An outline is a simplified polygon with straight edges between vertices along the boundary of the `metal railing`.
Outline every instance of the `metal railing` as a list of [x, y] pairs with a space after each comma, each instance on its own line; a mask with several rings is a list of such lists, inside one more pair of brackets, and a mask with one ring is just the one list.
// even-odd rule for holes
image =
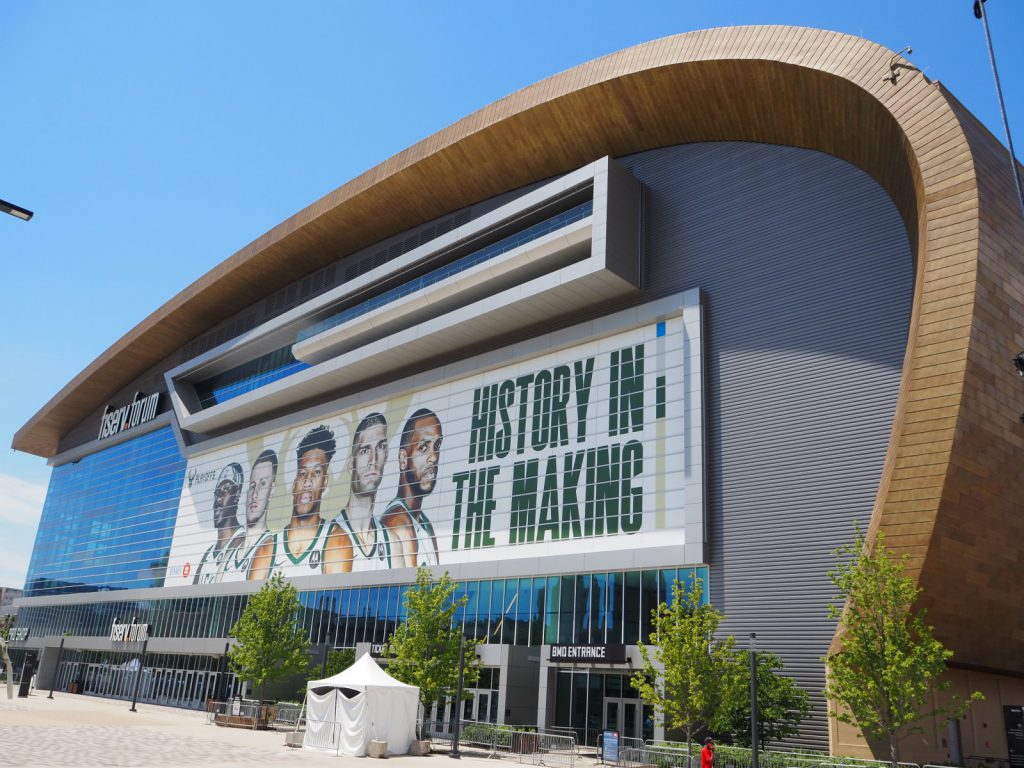
[[297, 703], [287, 702], [280, 702], [275, 705], [273, 709], [273, 717], [269, 724], [270, 728], [281, 730], [297, 730], [301, 728], [305, 725], [305, 718], [303, 714], [303, 705]]
[[[626, 737], [620, 736], [618, 740], [618, 751], [626, 748], [637, 749], [643, 749], [646, 745], [642, 739], [634, 737]], [[604, 736], [604, 732], [598, 733], [596, 746], [598, 754], [602, 762], [618, 762], [608, 760], [605, 751]]]
[[[822, 753], [796, 752], [780, 750], [766, 750], [760, 753], [760, 763], [763, 768], [886, 768], [892, 764], [888, 761], [877, 760], [837, 755], [833, 756]], [[920, 768], [919, 764], [907, 762], [899, 762], [898, 766], [902, 768]]]
[[[569, 733], [554, 733], [549, 729], [537, 729], [530, 726], [501, 725], [490, 723], [463, 720], [460, 724], [460, 746], [470, 746], [490, 752], [491, 756], [513, 758], [524, 764], [551, 766], [564, 766], [574, 768], [577, 751], [576, 739]], [[437, 744], [451, 746], [453, 739], [454, 721], [429, 720], [421, 723], [421, 732]]]
[[234, 700], [223, 702], [210, 702], [207, 707], [207, 723], [230, 727], [238, 727], [254, 729], [265, 728], [272, 719], [274, 706], [266, 705], [254, 700]]
[[[699, 764], [699, 757], [703, 745], [661, 740], [647, 740], [641, 748], [620, 738], [619, 759], [618, 764], [624, 768], [641, 765], [653, 765], [659, 768], [690, 768]], [[831, 756], [824, 753], [775, 750], [764, 750], [759, 752], [759, 768], [888, 768], [891, 764], [887, 761], [841, 756]], [[726, 745], [716, 745], [715, 764], [720, 768], [752, 768], [752, 749]], [[917, 763], [899, 762], [899, 768], [921, 768]], [[1009, 768], [994, 765], [987, 768]], [[972, 768], [986, 768], [986, 766], [976, 766]]]
[[699, 750], [689, 756], [685, 748], [681, 749], [670, 747], [646, 745], [640, 746], [624, 746], [620, 742], [617, 765], [627, 768], [634, 766], [642, 766], [653, 765], [659, 768], [689, 768], [693, 765], [692, 758], [699, 755]]

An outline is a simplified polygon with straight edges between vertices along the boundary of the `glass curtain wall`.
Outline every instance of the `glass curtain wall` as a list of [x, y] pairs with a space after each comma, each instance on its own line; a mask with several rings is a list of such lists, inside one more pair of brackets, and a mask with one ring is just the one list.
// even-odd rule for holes
[[[486, 643], [531, 646], [555, 643], [620, 644], [632, 645], [650, 639], [650, 612], [660, 601], [672, 602], [672, 585], [677, 579], [687, 585], [697, 578], [702, 579], [706, 597], [706, 567], [470, 581], [457, 584], [456, 598], [465, 594], [468, 604], [456, 613], [455, 620], [468, 636]], [[152, 637], [226, 638], [245, 607], [247, 595], [220, 596], [22, 607], [16, 626], [29, 626], [33, 635], [106, 636], [114, 619], [151, 624]], [[313, 645], [353, 648], [358, 643], [383, 643], [405, 617], [404, 597], [408, 584], [300, 592], [300, 621]]]

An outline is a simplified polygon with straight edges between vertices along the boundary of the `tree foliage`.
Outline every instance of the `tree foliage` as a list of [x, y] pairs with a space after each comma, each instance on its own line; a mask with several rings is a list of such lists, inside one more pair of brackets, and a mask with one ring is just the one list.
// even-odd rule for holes
[[671, 605], [662, 603], [652, 611], [652, 648], [641, 642], [639, 648], [643, 662], [641, 670], [634, 675], [631, 682], [644, 700], [652, 704], [660, 721], [670, 728], [679, 728], [685, 731], [688, 744], [692, 741], [694, 733], [712, 721], [721, 704], [735, 663], [732, 636], [723, 640], [715, 639], [714, 635], [723, 616], [710, 605], [702, 601], [701, 582], [696, 579], [689, 589], [677, 581], [673, 586], [673, 600]]
[[356, 652], [354, 648], [336, 648], [328, 652], [325, 668], [325, 672], [324, 677], [331, 677], [343, 671], [352, 665], [355, 661], [355, 656]]
[[14, 622], [14, 615], [5, 615], [0, 617], [0, 660], [3, 664], [6, 680], [7, 695], [8, 699], [14, 698], [13, 689], [13, 668], [8, 652], [9, 636], [10, 630]]
[[[810, 707], [808, 694], [796, 685], [794, 679], [777, 674], [784, 668], [781, 658], [774, 653], [760, 652], [757, 657], [759, 748], [764, 749], [769, 742], [783, 739], [798, 733], [801, 721], [807, 716]], [[731, 733], [737, 745], [751, 747], [750, 651], [742, 650], [737, 654], [733, 673], [721, 707], [714, 721], [715, 729], [724, 733]]]
[[301, 628], [298, 618], [301, 608], [296, 589], [278, 573], [265, 583], [261, 590], [249, 598], [246, 608], [231, 630], [231, 635], [238, 642], [228, 653], [229, 664], [234, 672], [260, 689], [260, 697], [264, 697], [266, 684], [286, 679], [295, 675], [308, 674], [310, 665], [309, 642]]
[[905, 573], [908, 555], [897, 558], [886, 546], [883, 532], [879, 532], [872, 550], [857, 527], [854, 543], [836, 550], [840, 562], [828, 575], [839, 591], [837, 602], [830, 605], [830, 617], [839, 620], [840, 651], [828, 653], [825, 659], [827, 669], [826, 696], [844, 707], [829, 713], [840, 721], [854, 725], [868, 738], [884, 739], [888, 743], [891, 763], [895, 766], [899, 758], [898, 740], [902, 735], [921, 731], [914, 724], [923, 718], [937, 716], [960, 717], [972, 701], [982, 698], [977, 691], [966, 702], [953, 697], [945, 707], [931, 707], [931, 692], [949, 689], [949, 681], [939, 681], [952, 654], [933, 635], [923, 609], [913, 610], [921, 591]]
[[[459, 662], [459, 652], [462, 630], [454, 624], [455, 612], [467, 604], [466, 596], [454, 599], [456, 586], [446, 572], [436, 581], [428, 569], [420, 567], [417, 572], [415, 584], [407, 591], [405, 598], [407, 617], [396, 629], [386, 644], [383, 655], [389, 659], [388, 673], [403, 682], [420, 687], [420, 704], [425, 708], [433, 702], [456, 696]], [[464, 687], [473, 687], [479, 677], [475, 640], [466, 639], [464, 653]]]

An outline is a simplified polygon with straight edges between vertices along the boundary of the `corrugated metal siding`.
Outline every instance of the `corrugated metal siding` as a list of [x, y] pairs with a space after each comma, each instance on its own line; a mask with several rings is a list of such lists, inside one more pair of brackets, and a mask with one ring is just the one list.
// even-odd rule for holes
[[757, 144], [711, 143], [664, 148], [620, 160], [646, 185], [646, 281], [648, 297], [700, 286], [705, 291], [708, 477], [711, 600], [727, 615], [722, 631], [744, 639], [755, 631], [759, 648], [781, 654], [789, 674], [811, 693], [815, 712], [794, 744], [821, 749], [828, 747], [822, 658], [835, 630], [825, 611], [833, 592], [826, 575], [836, 547], [852, 538], [852, 521], [867, 523], [878, 487], [895, 406], [912, 302], [912, 258], [904, 226], [885, 192], [864, 173], [838, 159], [812, 151]]

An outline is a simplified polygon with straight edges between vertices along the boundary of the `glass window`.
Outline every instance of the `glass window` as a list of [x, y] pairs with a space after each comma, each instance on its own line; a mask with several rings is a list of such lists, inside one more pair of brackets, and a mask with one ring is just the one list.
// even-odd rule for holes
[[591, 643], [591, 630], [601, 609], [598, 607], [592, 612], [592, 597], [593, 577], [589, 574], [576, 576], [576, 599], [574, 607], [575, 618], [574, 631], [570, 642]]
[[355, 643], [370, 641], [367, 635], [367, 622], [366, 618], [367, 614], [369, 599], [369, 590], [366, 588], [361, 588], [357, 590], [357, 597], [354, 614], [355, 625], [354, 640]]
[[574, 642], [575, 635], [573, 622], [575, 603], [575, 579], [572, 575], [560, 576], [561, 583], [559, 607], [559, 622], [557, 638], [558, 643], [569, 643]]
[[53, 469], [26, 580], [26, 597], [107, 589], [149, 588], [163, 585], [186, 463], [179, 451], [171, 427], [165, 427]]
[[544, 644], [553, 644], [558, 642], [559, 626], [559, 611], [561, 600], [560, 594], [561, 590], [561, 581], [558, 576], [547, 578], [544, 638]]
[[422, 290], [445, 279], [498, 256], [523, 244], [531, 241], [592, 215], [593, 201], [587, 201], [566, 211], [561, 212], [550, 218], [459, 258], [430, 272], [341, 311], [298, 332], [296, 339], [300, 342], [359, 317], [377, 308]]
[[588, 607], [590, 619], [590, 625], [589, 642], [595, 644], [604, 644], [607, 622], [607, 609], [608, 593], [607, 576], [603, 574], [592, 574], [591, 581], [590, 598]]
[[464, 611], [464, 631], [467, 637], [476, 637], [476, 627], [478, 607], [479, 582], [474, 581], [470, 581], [465, 583], [467, 602]]
[[480, 581], [478, 588], [477, 613], [477, 619], [476, 628], [474, 636], [482, 642], [488, 642], [492, 625], [491, 618], [491, 601], [492, 583], [489, 581]]
[[[453, 616], [453, 622], [464, 634], [466, 631], [466, 620], [468, 606], [468, 602], [466, 606], [457, 607]], [[457, 583], [453, 598], [457, 605], [463, 596], [466, 596], [468, 601], [468, 584], [460, 582]], [[407, 614], [403, 613], [403, 620]]]
[[505, 586], [506, 582], [503, 580], [497, 580], [492, 583], [490, 615], [490, 633], [488, 637], [488, 642], [495, 643], [500, 643], [505, 632], [504, 623], [504, 617], [506, 604], [505, 591]]
[[351, 604], [353, 590], [347, 589], [341, 591], [341, 598], [339, 612], [339, 619], [338, 638], [336, 642], [336, 647], [351, 647], [355, 645], [352, 639]]
[[641, 614], [641, 638], [643, 642], [648, 643], [652, 629], [651, 620], [651, 613], [658, 607], [658, 573], [654, 571], [643, 571], [641, 575], [641, 598], [640, 602]]
[[673, 588], [677, 578], [677, 569], [663, 569], [660, 573], [661, 578], [660, 591], [660, 601], [665, 603], [671, 606], [674, 602], [674, 590]]
[[606, 642], [610, 643], [619, 644], [623, 642], [622, 635], [622, 625], [624, 578], [624, 574], [620, 572], [606, 574], [607, 590], [605, 620]]
[[641, 583], [639, 571], [631, 571], [624, 574], [624, 601], [623, 643], [634, 645], [638, 642], [640, 635], [641, 612], [640, 599]]

